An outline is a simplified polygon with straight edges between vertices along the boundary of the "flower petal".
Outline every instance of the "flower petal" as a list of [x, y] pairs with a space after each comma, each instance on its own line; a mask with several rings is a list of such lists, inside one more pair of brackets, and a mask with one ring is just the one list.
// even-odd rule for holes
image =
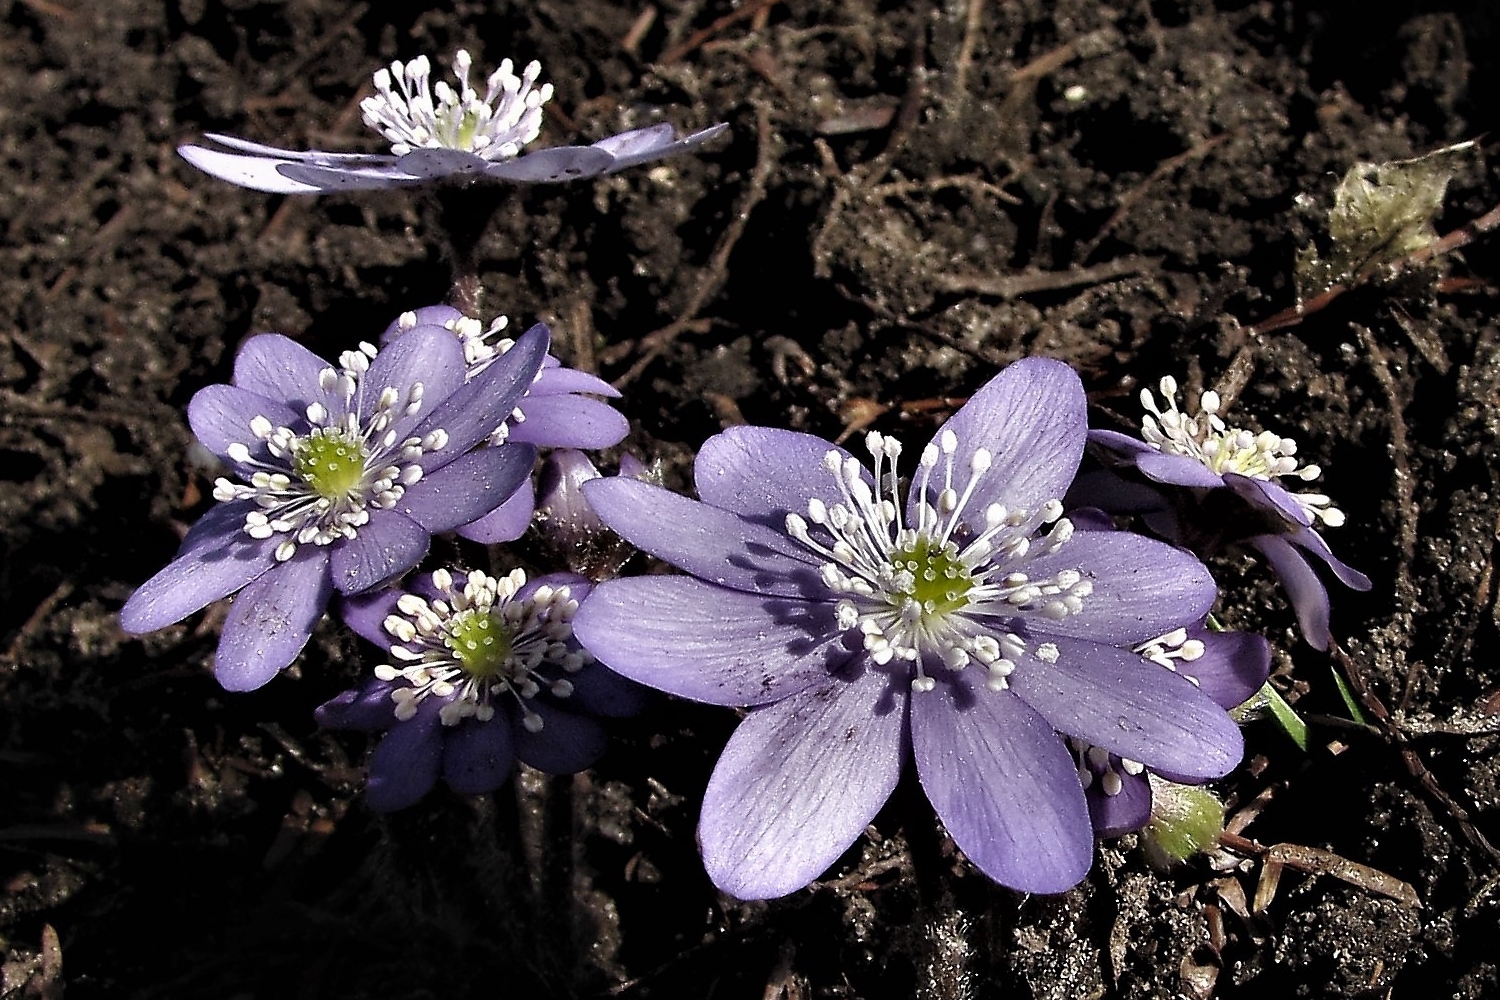
[[418, 308], [410, 311], [414, 317], [414, 322], [409, 326], [402, 325], [400, 316], [391, 322], [380, 337], [379, 344], [384, 345], [418, 326], [434, 326], [453, 336], [453, 332], [444, 325], [463, 318], [463, 314], [454, 307], [440, 304]]
[[485, 544], [493, 544], [516, 540], [523, 536], [530, 525], [535, 508], [534, 491], [529, 480], [523, 482], [504, 503], [483, 516], [458, 528], [456, 533], [461, 537]]
[[342, 597], [337, 604], [340, 619], [357, 634], [380, 648], [388, 650], [396, 641], [383, 627], [384, 619], [397, 612], [397, 603], [403, 592], [399, 586], [393, 585], [373, 589], [348, 597]]
[[390, 694], [397, 685], [370, 677], [359, 687], [346, 690], [318, 707], [314, 712], [315, 719], [320, 726], [331, 729], [347, 729], [371, 732], [387, 729], [396, 724], [394, 713], [395, 706]]
[[531, 443], [541, 447], [564, 447], [598, 449], [610, 447], [622, 441], [629, 432], [629, 422], [623, 414], [604, 402], [583, 396], [569, 395], [538, 396], [534, 394], [523, 399], [519, 408], [526, 418], [521, 422], [511, 422], [508, 441]]
[[283, 175], [278, 168], [294, 164], [292, 159], [274, 159], [261, 156], [232, 153], [190, 144], [178, 146], [178, 154], [191, 165], [209, 175], [241, 187], [273, 194], [316, 194], [324, 190], [321, 186]]
[[332, 595], [327, 549], [316, 546], [300, 546], [293, 557], [244, 587], [231, 604], [214, 660], [214, 676], [227, 691], [249, 691], [263, 686], [298, 656], [310, 637], [312, 629], [321, 618]]
[[1123, 757], [1188, 778], [1203, 779], [1222, 777], [1241, 762], [1244, 744], [1238, 727], [1222, 708], [1188, 681], [1126, 649], [1075, 639], [1052, 639], [1058, 654], [1054, 663], [1036, 656], [1036, 646], [1027, 650], [1009, 679], [1012, 690], [1059, 731]]
[[1281, 536], [1263, 535], [1248, 539], [1247, 544], [1256, 549], [1269, 564], [1292, 602], [1303, 638], [1317, 650], [1326, 651], [1331, 643], [1330, 620], [1330, 601], [1326, 587], [1308, 562], [1301, 549], [1294, 546]]
[[442, 766], [444, 735], [438, 717], [440, 699], [425, 698], [412, 719], [397, 723], [381, 739], [370, 756], [366, 800], [370, 808], [383, 813], [408, 807], [419, 801], [435, 784]]
[[1335, 556], [1320, 533], [1311, 528], [1305, 528], [1287, 537], [1291, 544], [1315, 555], [1327, 565], [1341, 583], [1354, 590], [1367, 593], [1372, 587], [1372, 582], [1366, 575], [1344, 563]]
[[470, 718], [444, 731], [442, 779], [452, 788], [462, 794], [484, 794], [502, 786], [511, 774], [515, 763], [515, 751], [512, 738], [510, 721], [503, 712], [484, 722]]
[[604, 172], [615, 162], [615, 158], [604, 150], [586, 146], [561, 146], [541, 149], [513, 159], [491, 163], [484, 169], [484, 177], [518, 183], [556, 183], [596, 176]]
[[549, 365], [543, 368], [541, 375], [533, 385], [529, 393], [531, 397], [581, 393], [604, 396], [610, 398], [619, 398], [622, 394], [610, 384], [597, 376], [580, 370]]
[[1027, 560], [1020, 568], [1038, 583], [1066, 570], [1076, 569], [1092, 582], [1093, 592], [1082, 600], [1082, 610], [1056, 621], [1032, 617], [1033, 626], [1049, 635], [1073, 636], [1110, 644], [1132, 645], [1152, 639], [1187, 623], [1201, 620], [1212, 607], [1218, 591], [1209, 571], [1192, 555], [1164, 543], [1125, 532], [1079, 531], [1055, 553]]
[[245, 515], [256, 508], [252, 501], [215, 504], [189, 531], [172, 561], [135, 591], [120, 611], [121, 629], [132, 635], [146, 634], [174, 623], [213, 602], [237, 591], [277, 565], [274, 555], [278, 539], [254, 540], [242, 531]]
[[[414, 429], [413, 434], [423, 436], [437, 428], [444, 429], [448, 438], [445, 447], [424, 454], [423, 467], [429, 471], [469, 451], [505, 420], [530, 387], [545, 357], [551, 334], [546, 326], [537, 324], [519, 338], [511, 349], [450, 395]], [[461, 348], [455, 337], [448, 335], [450, 343]]]
[[394, 158], [388, 154], [336, 153], [317, 150], [297, 151], [259, 143], [224, 134], [206, 132], [205, 139], [234, 150], [299, 162], [313, 163], [326, 166], [376, 166], [392, 162]]
[[[325, 166], [301, 163], [279, 163], [275, 171], [296, 187], [285, 187], [275, 193], [306, 193], [315, 194], [362, 190], [383, 190], [423, 183], [424, 179], [410, 175], [393, 163], [365, 166]], [[273, 190], [268, 187], [259, 187], [259, 190]]]
[[417, 564], [426, 553], [430, 544], [430, 533], [412, 520], [394, 510], [378, 510], [371, 513], [370, 521], [357, 530], [356, 537], [339, 541], [330, 546], [333, 584], [342, 594], [356, 594], [379, 586], [393, 579]]
[[[259, 334], [246, 339], [235, 356], [233, 384], [242, 390], [283, 402], [303, 420], [306, 406], [315, 401], [331, 406], [333, 402], [320, 384], [320, 373], [332, 366], [325, 360], [291, 339], [279, 334]], [[245, 414], [246, 420], [254, 414]]]
[[675, 129], [669, 124], [664, 123], [619, 134], [593, 144], [594, 148], [606, 150], [612, 154], [613, 162], [604, 173], [611, 174], [644, 163], [691, 151], [727, 130], [729, 124], [721, 123], [677, 139]]
[[246, 446], [252, 455], [264, 460], [269, 456], [266, 446], [251, 433], [250, 421], [260, 415], [276, 426], [289, 426], [301, 422], [304, 418], [302, 413], [283, 402], [232, 385], [214, 384], [199, 390], [189, 403], [188, 417], [193, 433], [204, 446], [238, 471], [242, 478], [249, 479], [254, 470], [246, 469], [229, 459], [228, 452], [230, 445], [239, 444]]
[[822, 683], [852, 657], [837, 629], [831, 605], [728, 590], [687, 577], [640, 577], [602, 582], [589, 596], [574, 618], [574, 636], [602, 663], [629, 679], [690, 700], [726, 706], [754, 706], [776, 701]]
[[535, 451], [530, 445], [507, 444], [496, 447], [487, 447], [468, 453], [445, 465], [408, 488], [395, 508], [433, 534], [449, 531], [477, 520], [506, 502], [526, 483], [535, 462]]
[[815, 497], [831, 501], [837, 497], [837, 480], [822, 464], [830, 450], [849, 458], [848, 452], [816, 436], [782, 429], [737, 425], [709, 438], [701, 447], [694, 465], [694, 484], [703, 502], [782, 531], [787, 513], [807, 514], [809, 500]]
[[1073, 757], [1049, 724], [1011, 691], [991, 692], [983, 687], [977, 670], [939, 673], [937, 689], [912, 696], [912, 748], [922, 786], [951, 837], [976, 867], [998, 883], [1024, 892], [1059, 893], [1080, 882], [1092, 864], [1094, 837]]
[[1150, 786], [1145, 774], [1121, 774], [1121, 789], [1114, 795], [1105, 794], [1097, 777], [1085, 792], [1091, 821], [1096, 835], [1103, 838], [1117, 837], [1145, 826], [1151, 817], [1152, 796]]
[[1245, 702], [1261, 688], [1269, 676], [1271, 663], [1271, 646], [1262, 636], [1241, 632], [1216, 632], [1200, 627], [1188, 628], [1188, 635], [1204, 643], [1204, 654], [1197, 659], [1189, 662], [1176, 661], [1177, 672], [1196, 682], [1199, 689], [1223, 708], [1231, 709]]
[[857, 839], [896, 788], [905, 755], [907, 685], [880, 670], [862, 666], [852, 677], [847, 675], [750, 712], [727, 743], [705, 791], [698, 835], [706, 870], [716, 887], [739, 899], [767, 899], [786, 895], [804, 887], [830, 867]]
[[396, 159], [396, 166], [404, 173], [416, 178], [431, 180], [460, 177], [467, 175], [477, 176], [484, 173], [489, 161], [469, 151], [449, 148], [419, 148], [402, 155]]
[[[1067, 365], [1047, 358], [1026, 358], [1013, 363], [984, 385], [940, 429], [933, 442], [937, 443], [948, 430], [958, 437], [954, 458], [955, 480], [965, 482], [974, 452], [981, 447], [989, 451], [993, 463], [980, 477], [967, 510], [980, 512], [995, 502], [1011, 510], [1036, 511], [1045, 501], [1063, 498], [1080, 465], [1086, 436], [1086, 401], [1079, 376]], [[908, 498], [908, 516], [914, 518], [919, 498], [915, 489]]]
[[595, 762], [607, 748], [607, 736], [601, 724], [590, 718], [559, 709], [546, 699], [539, 697], [528, 702], [527, 707], [543, 719], [543, 727], [535, 733], [513, 719], [512, 733], [517, 757], [527, 765], [550, 774], [572, 774], [584, 770]]
[[827, 597], [829, 592], [817, 574], [812, 554], [781, 532], [753, 522], [728, 511], [679, 496], [660, 486], [613, 476], [584, 483], [583, 490], [588, 503], [605, 524], [637, 547], [706, 581], [750, 593], [788, 597]]
[[[431, 411], [465, 384], [466, 365], [463, 348], [452, 334], [429, 327], [419, 327], [395, 339], [381, 349], [360, 381], [357, 412], [367, 415], [375, 414], [380, 396], [388, 388], [394, 389], [399, 399], [393, 420], [387, 432], [395, 441], [401, 441], [412, 435], [413, 430]], [[408, 389], [420, 382], [423, 392], [421, 407], [409, 415], [402, 409]]]
[[1139, 453], [1134, 460], [1137, 469], [1149, 479], [1165, 484], [1197, 488], [1219, 488], [1226, 485], [1226, 478], [1208, 468], [1198, 460], [1188, 456], [1162, 453], [1153, 451]]

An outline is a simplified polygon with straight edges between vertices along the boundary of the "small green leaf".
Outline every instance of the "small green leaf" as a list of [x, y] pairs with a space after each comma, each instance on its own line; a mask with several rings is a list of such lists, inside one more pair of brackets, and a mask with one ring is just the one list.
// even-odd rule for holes
[[1310, 744], [1307, 724], [1303, 721], [1268, 680], [1257, 693], [1230, 713], [1235, 720], [1242, 723], [1261, 709], [1268, 711], [1288, 737], [1303, 751], [1307, 752]]
[[1330, 666], [1330, 670], [1340, 695], [1353, 721], [1361, 725], [1369, 725], [1368, 719], [1362, 711], [1344, 679], [1335, 667]]

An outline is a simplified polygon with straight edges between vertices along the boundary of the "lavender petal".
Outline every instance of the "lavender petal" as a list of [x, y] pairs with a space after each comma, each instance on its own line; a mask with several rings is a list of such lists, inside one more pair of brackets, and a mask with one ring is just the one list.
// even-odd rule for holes
[[535, 460], [535, 450], [529, 446], [508, 444], [498, 447], [482, 448], [460, 457], [428, 475], [407, 489], [395, 508], [433, 534], [449, 531], [479, 519], [510, 498], [527, 481]]
[[574, 635], [587, 650], [618, 674], [653, 688], [695, 701], [728, 706], [752, 706], [777, 701], [821, 684], [853, 656], [843, 645], [834, 621], [831, 606], [725, 589], [684, 577], [638, 577], [604, 582], [596, 588], [574, 617]]
[[853, 844], [892, 793], [898, 781], [905, 753], [906, 707], [909, 689], [878, 669], [862, 668], [855, 676], [835, 679], [749, 713], [729, 740], [705, 791], [698, 834], [706, 870], [716, 886], [736, 898], [749, 900], [781, 897], [804, 887], [833, 864]]
[[524, 399], [519, 408], [525, 416], [524, 420], [510, 425], [509, 442], [530, 443], [542, 447], [560, 447], [598, 449], [611, 447], [623, 440], [629, 432], [629, 423], [624, 415], [604, 402], [586, 397], [569, 395], [543, 396], [532, 394]]
[[494, 544], [516, 540], [522, 537], [530, 525], [535, 508], [534, 491], [530, 481], [522, 482], [506, 501], [485, 515], [458, 528], [456, 533], [461, 537], [484, 544]]
[[228, 691], [251, 691], [264, 685], [298, 656], [310, 637], [312, 629], [321, 618], [333, 592], [328, 573], [329, 556], [326, 550], [315, 546], [301, 546], [293, 557], [244, 587], [234, 601], [226, 619], [214, 661], [215, 678]]
[[782, 531], [787, 513], [806, 515], [810, 498], [828, 499], [837, 495], [836, 481], [823, 465], [825, 456], [832, 450], [847, 459], [849, 453], [814, 435], [766, 427], [737, 426], [716, 434], [703, 443], [694, 465], [694, 484], [703, 502]]
[[515, 755], [510, 722], [505, 713], [498, 713], [489, 720], [465, 719], [456, 726], [448, 728], [444, 734], [442, 778], [449, 786], [461, 794], [482, 794], [492, 791], [506, 782], [514, 767]]
[[444, 742], [442, 728], [438, 718], [439, 700], [428, 698], [420, 705], [414, 717], [393, 726], [381, 739], [370, 756], [366, 800], [370, 808], [383, 813], [414, 806], [434, 786], [441, 770]]
[[1116, 795], [1106, 795], [1098, 778], [1086, 789], [1086, 798], [1093, 827], [1096, 835], [1102, 838], [1112, 838], [1140, 829], [1150, 820], [1152, 799], [1149, 782], [1144, 774], [1121, 774], [1121, 788]]
[[358, 529], [355, 538], [342, 540], [332, 544], [331, 562], [333, 583], [341, 594], [356, 594], [377, 587], [395, 578], [417, 564], [426, 553], [430, 544], [430, 533], [412, 520], [394, 510], [378, 510], [371, 513], [369, 522]]
[[512, 728], [516, 756], [527, 765], [550, 774], [572, 774], [586, 769], [602, 755], [607, 747], [607, 736], [602, 726], [596, 720], [559, 709], [541, 697], [528, 702], [528, 708], [542, 718], [543, 727], [534, 733], [517, 721]]

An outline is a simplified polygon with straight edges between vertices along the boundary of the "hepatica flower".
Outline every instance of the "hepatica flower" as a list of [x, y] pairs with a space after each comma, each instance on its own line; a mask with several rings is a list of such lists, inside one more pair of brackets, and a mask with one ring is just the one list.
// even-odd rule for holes
[[[1267, 431], [1257, 433], [1228, 425], [1219, 415], [1220, 401], [1216, 392], [1204, 391], [1194, 415], [1178, 409], [1176, 380], [1168, 376], [1159, 381], [1165, 409], [1147, 388], [1140, 393], [1147, 414], [1143, 419], [1142, 440], [1110, 430], [1090, 431], [1090, 447], [1114, 467], [1132, 467], [1153, 484], [1186, 488], [1181, 505], [1153, 490], [1137, 498], [1153, 528], [1174, 539], [1192, 543], [1194, 535], [1205, 535], [1210, 546], [1222, 540], [1241, 541], [1258, 552], [1272, 567], [1292, 600], [1304, 638], [1316, 648], [1326, 650], [1331, 642], [1329, 594], [1307, 557], [1323, 562], [1340, 582], [1354, 590], [1369, 591], [1371, 580], [1335, 557], [1317, 527], [1339, 527], [1346, 518], [1323, 493], [1289, 491], [1280, 480], [1309, 483], [1322, 475], [1318, 465], [1299, 465], [1295, 440]], [[1214, 491], [1238, 497], [1239, 504], [1204, 506], [1201, 513], [1183, 512]], [[1111, 510], [1111, 488], [1096, 488], [1078, 498]]]
[[462, 346], [443, 330], [416, 331], [380, 351], [368, 344], [343, 355], [334, 367], [285, 337], [268, 333], [248, 340], [236, 358], [232, 385], [212, 385], [195, 394], [188, 411], [194, 434], [232, 470], [215, 484], [216, 505], [189, 531], [174, 561], [135, 591], [120, 613], [123, 629], [136, 635], [162, 628], [221, 598], [236, 594], [215, 658], [215, 675], [230, 691], [259, 688], [298, 655], [333, 593], [355, 594], [382, 585], [410, 569], [426, 554], [432, 534], [454, 529], [495, 508], [524, 482], [534, 463], [535, 449], [523, 444], [474, 450], [525, 394], [547, 352], [548, 332], [539, 326], [479, 377], [466, 381]]
[[391, 142], [391, 154], [345, 154], [281, 149], [217, 133], [205, 137], [219, 148], [186, 144], [178, 152], [197, 169], [242, 187], [278, 194], [318, 194], [340, 191], [393, 188], [442, 181], [558, 182], [602, 175], [695, 149], [727, 128], [723, 123], [681, 138], [669, 123], [624, 132], [590, 145], [551, 147], [523, 154], [522, 149], [539, 135], [544, 105], [553, 95], [551, 84], [538, 84], [541, 68], [534, 60], [517, 76], [509, 58], [485, 82], [483, 94], [471, 85], [472, 58], [460, 49], [452, 63], [456, 86], [430, 80], [431, 66], [425, 55], [378, 70], [374, 77], [376, 94], [360, 102], [364, 121]]
[[[486, 437], [492, 447], [510, 442], [525, 443], [541, 448], [607, 448], [619, 443], [629, 432], [629, 423], [619, 411], [592, 396], [619, 397], [619, 392], [597, 376], [563, 366], [548, 353], [538, 375], [520, 402]], [[488, 326], [452, 307], [439, 305], [404, 313], [382, 335], [382, 344], [417, 329], [440, 329], [457, 338], [464, 351], [467, 380], [476, 379], [514, 347], [516, 341], [504, 335], [509, 321], [501, 315]], [[479, 520], [458, 529], [459, 535], [487, 544], [514, 540], [526, 532], [535, 508], [535, 492], [528, 480], [503, 505]]]
[[642, 690], [600, 666], [573, 639], [571, 622], [591, 586], [584, 578], [562, 573], [529, 582], [520, 569], [498, 578], [477, 571], [461, 574], [443, 569], [422, 578], [410, 592], [387, 589], [345, 601], [344, 618], [361, 635], [388, 650], [391, 662], [376, 669], [374, 679], [321, 705], [315, 715], [322, 726], [385, 732], [370, 757], [367, 799], [373, 809], [389, 812], [416, 803], [440, 778], [461, 794], [481, 794], [505, 782], [518, 759], [549, 773], [574, 773], [590, 765], [605, 749], [605, 733], [593, 716], [628, 715], [640, 709]]
[[1190, 681], [1146, 660], [1134, 647], [1205, 617], [1217, 591], [1198, 560], [1166, 544], [1123, 532], [1074, 530], [1058, 503], [1077, 470], [1085, 442], [1085, 398], [1077, 376], [1060, 362], [1028, 358], [1005, 369], [948, 421], [921, 453], [905, 500], [896, 474], [903, 449], [889, 436], [867, 436], [871, 466], [810, 435], [758, 427], [735, 427], [706, 441], [695, 464], [698, 502], [625, 478], [594, 480], [583, 489], [602, 521], [633, 543], [692, 575], [611, 580], [598, 586], [574, 623], [577, 637], [599, 660], [629, 678], [692, 700], [752, 709], [729, 741], [706, 790], [698, 834], [708, 873], [720, 888], [740, 898], [777, 897], [809, 884], [855, 841], [892, 792], [909, 753], [923, 788], [949, 833], [977, 867], [1002, 884], [1026, 891], [1059, 892], [1079, 882], [1091, 864], [1094, 839], [1084, 790], [1065, 736], [1192, 781], [1224, 775], [1241, 759], [1242, 737], [1224, 710]]

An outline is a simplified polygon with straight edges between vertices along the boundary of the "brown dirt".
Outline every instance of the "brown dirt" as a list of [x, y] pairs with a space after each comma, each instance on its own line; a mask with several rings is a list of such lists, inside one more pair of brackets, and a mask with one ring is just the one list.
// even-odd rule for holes
[[[1298, 326], [1256, 338], [1245, 329], [1291, 303], [1293, 254], [1316, 234], [1335, 179], [1356, 161], [1402, 158], [1497, 129], [1496, 14], [1484, 0], [1430, 0], [1393, 19], [1348, 2], [816, 0], [800, 3], [447, 0], [382, 21], [372, 5], [317, 0], [1, 0], [0, 136], [10, 181], [0, 192], [0, 538], [0, 926], [6, 991], [34, 997], [320, 997], [590, 996], [835, 997], [1496, 996], [1497, 863], [1480, 838], [1500, 839], [1495, 438], [1500, 412], [1497, 241], [1482, 239], [1414, 281], [1353, 292]], [[954, 855], [915, 789], [904, 789], [825, 882], [774, 904], [736, 905], [707, 884], [693, 848], [696, 803], [732, 716], [665, 703], [624, 725], [600, 766], [571, 780], [525, 775], [488, 800], [443, 796], [384, 820], [358, 798], [360, 741], [314, 730], [310, 710], [367, 667], [364, 650], [329, 624], [294, 672], [254, 695], [226, 696], [209, 676], [215, 612], [139, 641], [121, 635], [114, 615], [132, 588], [162, 565], [207, 499], [213, 471], [195, 458], [182, 410], [196, 388], [226, 378], [235, 346], [250, 330], [279, 329], [326, 353], [375, 335], [398, 311], [442, 299], [449, 279], [427, 205], [403, 193], [289, 201], [226, 187], [184, 166], [173, 146], [211, 129], [294, 146], [373, 149], [355, 106], [376, 64], [465, 46], [482, 66], [507, 55], [540, 58], [558, 93], [546, 140], [592, 139], [666, 115], [682, 126], [731, 121], [733, 137], [704, 155], [573, 187], [514, 189], [482, 247], [490, 308], [556, 325], [560, 355], [625, 383], [635, 451], [662, 460], [677, 483], [695, 446], [727, 420], [782, 424], [832, 437], [864, 420], [918, 437], [1008, 359], [1046, 353], [1077, 365], [1105, 423], [1136, 420], [1133, 389], [1166, 373], [1212, 385], [1238, 356], [1252, 367], [1236, 416], [1295, 436], [1350, 519], [1332, 544], [1376, 581], [1371, 594], [1336, 593], [1334, 627], [1389, 724], [1345, 726], [1328, 659], [1296, 641], [1289, 611], [1258, 566], [1221, 561], [1224, 618], [1276, 641], [1281, 682], [1317, 725], [1306, 755], [1264, 722], [1249, 729], [1251, 765], [1219, 786], [1236, 811], [1264, 795], [1244, 838], [1323, 849], [1413, 887], [1416, 907], [1375, 876], [1283, 871], [1276, 893], [1252, 912], [1265, 867], [1252, 849], [1158, 874], [1128, 839], [1106, 847], [1090, 880], [1062, 898], [1023, 898], [985, 882]], [[1438, 228], [1453, 229], [1500, 204], [1500, 173], [1477, 163], [1454, 181]], [[646, 10], [657, 12], [632, 52], [622, 44]]]

